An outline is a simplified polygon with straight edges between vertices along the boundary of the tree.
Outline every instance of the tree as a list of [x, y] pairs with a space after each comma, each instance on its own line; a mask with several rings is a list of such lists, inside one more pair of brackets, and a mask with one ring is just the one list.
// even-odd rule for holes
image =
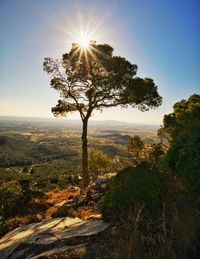
[[167, 139], [165, 131], [163, 127], [161, 126], [157, 131], [157, 135], [159, 138], [161, 143], [166, 143], [167, 141]]
[[157, 87], [154, 83], [153, 79], [149, 78], [144, 79], [136, 77], [137, 65], [131, 63], [124, 58], [119, 56], [113, 56], [113, 48], [106, 44], [98, 44], [94, 41], [90, 41], [88, 48], [82, 48], [78, 43], [73, 43], [70, 51], [62, 56], [61, 60], [54, 60], [51, 58], [44, 58], [43, 68], [46, 72], [51, 75], [51, 86], [59, 92], [60, 98], [56, 106], [51, 109], [55, 116], [65, 116], [66, 114], [78, 111], [82, 120], [83, 125], [82, 134], [82, 162], [83, 184], [85, 188], [89, 183], [88, 160], [87, 135], [88, 121], [95, 109], [101, 111], [105, 108], [120, 106], [121, 107], [126, 107], [130, 106], [139, 108], [142, 112], [157, 107], [161, 104], [162, 100], [157, 91]]
[[136, 165], [140, 164], [141, 160], [141, 152], [144, 145], [143, 141], [141, 140], [140, 136], [136, 135], [134, 137], [130, 137], [127, 145], [127, 151], [130, 153], [133, 160]]
[[97, 176], [99, 175], [107, 173], [111, 171], [112, 169], [112, 165], [114, 164], [110, 157], [106, 154], [99, 150], [93, 148], [89, 150], [89, 169], [90, 175], [91, 175], [95, 178], [99, 177]]
[[170, 145], [170, 147], [164, 158], [167, 163], [167, 166], [180, 177], [184, 178], [189, 183], [190, 183], [192, 188], [199, 190], [200, 186], [200, 122], [200, 95], [195, 94], [190, 96], [188, 100], [182, 100], [176, 103], [173, 107], [173, 113], [164, 116], [164, 129], [168, 138]]

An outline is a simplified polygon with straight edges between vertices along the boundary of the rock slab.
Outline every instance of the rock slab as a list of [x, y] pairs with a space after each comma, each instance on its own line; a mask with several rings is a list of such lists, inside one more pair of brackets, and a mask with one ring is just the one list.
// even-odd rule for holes
[[[54, 253], [56, 251], [67, 250], [69, 247], [70, 249], [74, 246], [66, 246], [66, 242], [73, 238], [80, 239], [80, 243], [82, 242], [82, 238], [96, 235], [101, 232], [108, 228], [109, 224], [104, 222], [100, 219], [91, 218], [87, 220], [82, 220], [78, 218], [72, 218], [65, 217], [61, 218], [57, 218], [43, 221], [44, 222], [29, 224], [25, 226], [20, 227], [8, 233], [0, 239], [0, 259], [13, 258], [39, 258], [42, 253], [42, 256]], [[82, 243], [77, 245], [83, 245]]]

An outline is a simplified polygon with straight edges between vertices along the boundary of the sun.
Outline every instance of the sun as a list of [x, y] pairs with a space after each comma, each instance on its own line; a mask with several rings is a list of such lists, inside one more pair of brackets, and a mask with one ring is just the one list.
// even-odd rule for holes
[[90, 43], [90, 39], [88, 34], [83, 31], [81, 31], [79, 36], [77, 40], [77, 42], [83, 50], [87, 50], [89, 47]]

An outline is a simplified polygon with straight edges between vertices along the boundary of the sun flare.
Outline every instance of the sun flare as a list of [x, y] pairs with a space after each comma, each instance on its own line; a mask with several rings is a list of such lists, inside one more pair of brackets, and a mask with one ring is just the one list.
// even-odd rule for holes
[[83, 31], [81, 31], [81, 32], [77, 40], [77, 41], [81, 48], [85, 50], [89, 48], [90, 41], [89, 36], [88, 34]]

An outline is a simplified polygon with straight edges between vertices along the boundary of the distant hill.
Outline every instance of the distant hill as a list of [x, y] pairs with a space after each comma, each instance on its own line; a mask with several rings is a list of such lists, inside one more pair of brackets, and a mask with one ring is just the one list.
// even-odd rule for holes
[[[82, 127], [82, 125], [81, 120], [76, 120], [64, 118], [48, 118], [30, 117], [10, 116], [0, 116], [0, 123], [16, 124], [29, 123], [37, 123], [49, 126], [57, 126], [76, 127]], [[159, 125], [136, 123], [132, 123], [120, 121], [110, 120], [102, 120], [104, 121], [96, 120], [90, 120], [89, 123], [89, 127], [108, 128], [124, 128], [145, 129], [151, 129], [151, 130], [155, 129], [155, 130], [159, 128]]]

